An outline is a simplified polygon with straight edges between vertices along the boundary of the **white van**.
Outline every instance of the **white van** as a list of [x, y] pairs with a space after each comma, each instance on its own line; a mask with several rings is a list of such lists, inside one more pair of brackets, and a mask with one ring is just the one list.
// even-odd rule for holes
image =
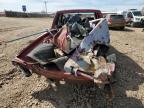
[[141, 11], [139, 11], [135, 9], [131, 9], [127, 11], [124, 16], [125, 16], [126, 23], [131, 25], [132, 27], [135, 26], [144, 26], [144, 15], [143, 17]]

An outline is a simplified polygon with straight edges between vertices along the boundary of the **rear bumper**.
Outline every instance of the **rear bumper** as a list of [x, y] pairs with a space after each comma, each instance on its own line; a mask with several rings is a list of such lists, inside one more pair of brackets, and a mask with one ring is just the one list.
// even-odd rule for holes
[[126, 25], [124, 24], [110, 24], [107, 26], [112, 27], [124, 27]]

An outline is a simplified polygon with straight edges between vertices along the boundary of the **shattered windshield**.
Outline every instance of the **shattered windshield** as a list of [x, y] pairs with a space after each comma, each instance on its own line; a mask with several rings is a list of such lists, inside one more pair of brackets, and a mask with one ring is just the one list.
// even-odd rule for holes
[[86, 13], [69, 13], [63, 14], [63, 18], [62, 16], [60, 23], [59, 21], [60, 25], [63, 25], [67, 23], [68, 22], [85, 22], [86, 19], [90, 20], [88, 21], [96, 19], [95, 14], [94, 12], [90, 12]]
[[79, 24], [84, 26], [88, 26], [89, 24], [88, 25], [89, 21], [96, 19], [97, 19], [96, 13], [94, 12], [78, 12], [76, 13], [66, 13], [60, 16], [59, 16], [57, 24], [58, 25], [57, 28], [61, 28], [63, 25], [68, 24], [72, 24], [77, 22]]
[[94, 19], [95, 19], [95, 13], [91, 12], [86, 12], [88, 13], [84, 12], [86, 13], [70, 13], [64, 14], [65, 17], [78, 15], [82, 18], [81, 19], [88, 17], [90, 17]]
[[133, 12], [134, 16], [142, 16], [142, 13], [139, 11], [135, 11]]

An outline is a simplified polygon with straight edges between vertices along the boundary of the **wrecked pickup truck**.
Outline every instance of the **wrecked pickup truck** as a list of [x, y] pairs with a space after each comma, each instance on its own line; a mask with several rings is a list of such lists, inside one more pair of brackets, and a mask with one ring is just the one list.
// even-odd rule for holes
[[86, 81], [90, 81], [96, 83], [100, 87], [104, 86], [110, 83], [110, 79], [115, 71], [115, 65], [116, 59], [114, 54], [108, 55], [107, 52], [109, 48], [110, 39], [108, 26], [106, 20], [102, 16], [101, 12], [98, 10], [78, 9], [80, 10], [70, 10], [58, 11], [55, 16], [52, 25], [51, 30], [45, 33], [34, 41], [20, 52], [14, 59], [12, 63], [22, 71], [27, 77], [32, 75], [32, 73], [36, 73], [36, 74], [45, 76], [47, 78], [52, 81], [58, 81], [62, 80], [66, 81], [69, 80]]

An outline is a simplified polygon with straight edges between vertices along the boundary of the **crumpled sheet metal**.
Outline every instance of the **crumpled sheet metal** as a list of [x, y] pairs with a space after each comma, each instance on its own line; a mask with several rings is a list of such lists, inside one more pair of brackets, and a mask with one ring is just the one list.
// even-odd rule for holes
[[[99, 19], [99, 21], [96, 25], [95, 22], [98, 20], [95, 20], [91, 22], [91, 26], [93, 26], [93, 30], [89, 33], [89, 35], [84, 38], [80, 44], [79, 48], [76, 49], [76, 50], [70, 58], [69, 58], [64, 67], [65, 71], [69, 72], [73, 72], [75, 73], [80, 70], [81, 71], [89, 73], [93, 73], [94, 81], [95, 82], [96, 82], [100, 79], [102, 81], [103, 81], [107, 80], [107, 76], [111, 76], [114, 71], [115, 67], [115, 64], [113, 62], [107, 63], [106, 59], [105, 58], [101, 56], [97, 58], [96, 57], [97, 54], [93, 53], [98, 51], [92, 51], [93, 48], [96, 43], [99, 42], [102, 44], [107, 45], [109, 44], [109, 32], [107, 23], [105, 19]], [[83, 50], [86, 53], [82, 53]]]
[[64, 69], [65, 67], [65, 71], [70, 72], [74, 72], [74, 73], [78, 70], [84, 71], [87, 72], [93, 72], [90, 70], [91, 62], [91, 61], [88, 55], [82, 55], [77, 51], [75, 52], [74, 53], [69, 59], [66, 63]]
[[[108, 45], [109, 45], [110, 40], [109, 31], [108, 25], [106, 19], [102, 18], [100, 19], [92, 20], [90, 23], [91, 27], [93, 27], [93, 29], [89, 34], [89, 35], [85, 37], [82, 41], [80, 45], [80, 49], [85, 49], [86, 52], [92, 48], [95, 43], [103, 44]], [[99, 22], [96, 24], [94, 23]]]
[[88, 53], [88, 55], [83, 55], [79, 53], [80, 54], [76, 53], [75, 53], [66, 63], [64, 67], [65, 71], [70, 72], [76, 73], [78, 70], [81, 71], [88, 73], [93, 73], [96, 80], [97, 79], [101, 79], [101, 81], [104, 81], [108, 79], [104, 78], [105, 76], [108, 77], [106, 76], [111, 76], [114, 71], [115, 67], [115, 64], [111, 62], [112, 63], [107, 63], [105, 58], [101, 56], [97, 58], [91, 58]]

